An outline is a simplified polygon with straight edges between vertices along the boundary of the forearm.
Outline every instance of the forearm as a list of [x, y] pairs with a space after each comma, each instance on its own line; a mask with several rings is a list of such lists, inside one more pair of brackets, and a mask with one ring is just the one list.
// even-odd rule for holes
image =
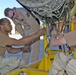
[[45, 34], [46, 33], [45, 30], [47, 29], [44, 28], [40, 30], [36, 33], [28, 37], [19, 39], [20, 40], [13, 39], [13, 38], [8, 41], [7, 45], [11, 46], [13, 45], [16, 46], [14, 45], [19, 46], [23, 45], [28, 44], [37, 38]]
[[14, 45], [15, 46], [19, 46], [23, 45], [28, 44], [33, 40], [39, 37], [41, 35], [36, 33], [32, 35], [25, 38], [22, 38], [18, 40], [16, 39], [11, 38], [10, 41], [8, 41], [7, 45], [10, 46]]
[[19, 39], [20, 45], [28, 44], [33, 40], [39, 37], [41, 35], [36, 33], [28, 37], [20, 39], [20, 41]]

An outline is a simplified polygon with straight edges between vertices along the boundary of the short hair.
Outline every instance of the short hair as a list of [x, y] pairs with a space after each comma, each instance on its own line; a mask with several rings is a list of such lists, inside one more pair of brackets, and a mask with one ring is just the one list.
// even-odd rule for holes
[[8, 16], [8, 12], [13, 9], [9, 8], [6, 8], [4, 11], [4, 15], [7, 16]]
[[5, 25], [6, 22], [4, 21], [6, 20], [10, 21], [6, 18], [2, 18], [1, 20], [0, 18], [0, 25]]

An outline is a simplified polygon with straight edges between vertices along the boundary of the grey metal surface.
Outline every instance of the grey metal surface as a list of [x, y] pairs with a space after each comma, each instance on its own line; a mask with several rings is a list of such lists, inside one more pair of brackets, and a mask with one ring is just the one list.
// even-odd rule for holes
[[[29, 8], [29, 9], [34, 11], [43, 16], [50, 17], [55, 16], [56, 18], [60, 18], [65, 10], [65, 8], [71, 9], [73, 1], [74, 0], [16, 0], [18, 1], [25, 6]], [[70, 5], [71, 3], [71, 7]]]

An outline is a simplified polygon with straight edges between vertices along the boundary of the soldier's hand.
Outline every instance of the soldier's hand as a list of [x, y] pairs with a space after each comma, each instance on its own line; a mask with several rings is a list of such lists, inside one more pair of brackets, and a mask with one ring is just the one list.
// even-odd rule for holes
[[39, 30], [38, 33], [40, 36], [47, 34], [46, 33], [46, 28], [43, 28]]
[[25, 46], [23, 49], [23, 53], [26, 53], [31, 52], [31, 47], [29, 46]]

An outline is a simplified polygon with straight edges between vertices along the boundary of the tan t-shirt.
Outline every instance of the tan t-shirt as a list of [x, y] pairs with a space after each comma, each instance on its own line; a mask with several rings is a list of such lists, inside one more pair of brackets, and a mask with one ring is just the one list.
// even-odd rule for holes
[[3, 56], [4, 55], [6, 50], [6, 46], [8, 42], [9, 40], [10, 42], [10, 40], [9, 36], [5, 35], [4, 34], [0, 32], [0, 56]]
[[76, 31], [72, 31], [74, 32], [70, 32], [64, 35], [64, 37], [66, 41], [69, 46], [75, 46], [76, 44]]

